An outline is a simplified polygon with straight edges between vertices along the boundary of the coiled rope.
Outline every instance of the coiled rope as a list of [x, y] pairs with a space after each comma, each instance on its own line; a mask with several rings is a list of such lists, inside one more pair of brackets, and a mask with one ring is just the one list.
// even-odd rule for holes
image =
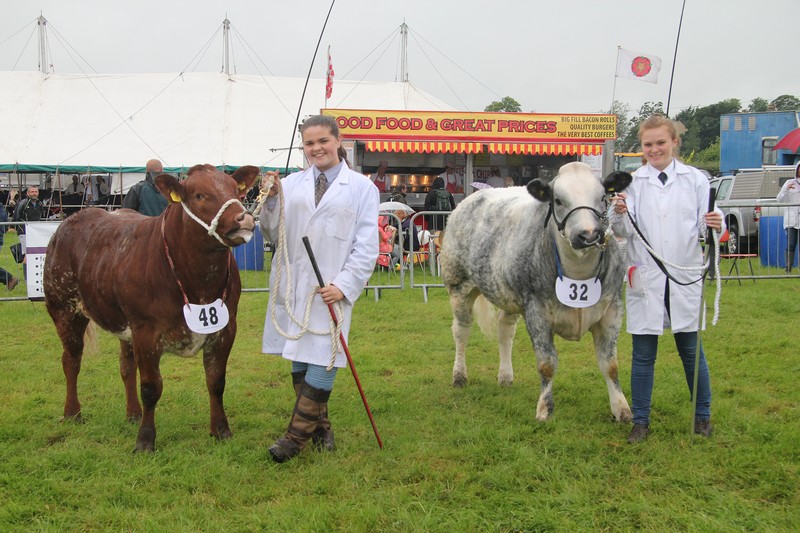
[[[282, 186], [278, 193], [279, 203], [278, 241], [276, 250], [277, 266], [274, 257], [273, 262], [276, 277], [274, 286], [270, 293], [269, 305], [271, 309], [270, 318], [274, 326], [280, 335], [289, 340], [296, 340], [303, 336], [306, 332], [317, 335], [331, 335], [331, 357], [326, 368], [329, 372], [333, 368], [340, 346], [342, 307], [341, 302], [336, 302], [333, 306], [337, 318], [336, 322], [329, 314], [330, 329], [324, 331], [316, 330], [309, 328], [311, 310], [314, 297], [319, 293], [316, 287], [307, 297], [303, 319], [299, 320], [294, 314], [291, 308], [292, 294], [292, 269], [289, 258], [285, 227], [284, 193]], [[286, 284], [283, 307], [292, 322], [301, 329], [296, 335], [292, 335], [282, 329], [276, 317], [277, 301], [284, 264], [286, 269]], [[267, 199], [269, 190], [273, 187], [275, 177], [269, 176], [265, 181], [260, 190], [257, 202], [256, 213], [259, 213]]]

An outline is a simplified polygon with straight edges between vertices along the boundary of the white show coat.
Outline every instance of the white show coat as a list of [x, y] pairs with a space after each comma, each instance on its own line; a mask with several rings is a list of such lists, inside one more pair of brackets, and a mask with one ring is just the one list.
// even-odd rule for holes
[[[710, 186], [707, 178], [695, 168], [674, 160], [667, 169], [668, 179], [664, 186], [658, 178], [660, 172], [649, 164], [638, 169], [633, 176], [633, 181], [625, 190], [628, 210], [647, 240], [660, 257], [680, 266], [698, 266], [704, 263], [699, 239], [705, 232], [704, 214], [707, 212]], [[627, 331], [632, 334], [661, 334], [667, 326], [674, 332], [686, 332], [697, 331], [702, 281], [686, 286], [669, 281], [671, 321], [667, 314], [664, 303], [666, 277], [636, 236], [628, 218], [624, 216], [623, 223], [616, 223], [614, 227], [618, 235], [627, 237], [627, 258], [629, 266], [636, 266], [642, 282], [640, 288], [626, 286]], [[671, 275], [682, 282], [696, 280], [703, 274], [699, 271], [684, 271], [666, 266]]]
[[[795, 204], [800, 204], [800, 178], [797, 178], [797, 168], [800, 168], [800, 163], [795, 171], [795, 177], [786, 181], [775, 199], [780, 203]], [[800, 205], [787, 206], [783, 221], [783, 228], [800, 228]], [[794, 189], [790, 191], [789, 186], [794, 183]]]
[[[336, 178], [329, 186], [318, 206], [314, 205], [315, 178], [314, 167], [288, 176], [281, 181], [285, 204], [285, 232], [292, 279], [290, 306], [295, 317], [302, 322], [308, 297], [319, 284], [302, 241], [303, 235], [308, 237], [325, 284], [332, 283], [346, 296], [341, 302], [343, 316], [341, 320], [343, 335], [347, 340], [353, 304], [359, 297], [371, 275], [378, 255], [378, 190], [369, 178], [343, 165]], [[278, 249], [270, 278], [270, 302], [268, 306], [262, 342], [262, 353], [281, 355], [286, 359], [324, 366], [329, 364], [332, 349], [330, 334], [320, 335], [307, 332], [297, 340], [285, 339], [277, 330], [272, 321], [272, 295], [275, 290]], [[283, 265], [277, 296], [276, 318], [284, 331], [291, 335], [299, 333], [300, 327], [290, 321], [285, 306], [287, 266]], [[280, 207], [279, 200], [270, 210], [266, 203], [262, 209], [259, 223], [264, 238], [274, 243], [279, 243], [278, 230]], [[330, 312], [319, 295], [315, 293], [310, 318], [310, 329], [330, 331]], [[346, 367], [346, 358], [340, 347], [335, 363], [336, 367]]]

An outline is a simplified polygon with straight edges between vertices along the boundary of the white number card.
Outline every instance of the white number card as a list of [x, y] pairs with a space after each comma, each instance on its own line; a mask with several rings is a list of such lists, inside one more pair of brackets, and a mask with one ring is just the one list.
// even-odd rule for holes
[[226, 326], [229, 321], [229, 312], [227, 307], [221, 299], [218, 299], [209, 304], [188, 304], [183, 307], [183, 311], [186, 322], [190, 330], [197, 333], [206, 334], [217, 332]]
[[595, 304], [599, 301], [601, 294], [601, 283], [599, 279], [579, 280], [575, 280], [564, 276], [561, 278], [557, 278], [555, 287], [558, 300], [566, 306], [576, 308], [583, 308], [591, 306]]

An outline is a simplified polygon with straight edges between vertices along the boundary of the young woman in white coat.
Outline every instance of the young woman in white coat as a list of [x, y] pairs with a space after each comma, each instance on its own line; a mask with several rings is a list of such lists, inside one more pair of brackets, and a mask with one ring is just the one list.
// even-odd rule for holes
[[[339, 155], [339, 131], [333, 117], [315, 116], [306, 120], [301, 127], [304, 153], [311, 166], [305, 170], [275, 181], [260, 215], [259, 224], [265, 239], [279, 244], [279, 222], [283, 210], [288, 264], [279, 269], [273, 264], [270, 280], [271, 296], [265, 323], [262, 346], [263, 353], [279, 355], [292, 362], [292, 380], [296, 395], [296, 403], [286, 434], [268, 449], [274, 461], [283, 463], [300, 453], [309, 440], [324, 449], [333, 450], [334, 442], [327, 406], [337, 369], [347, 365], [343, 350], [339, 346], [331, 370], [327, 369], [334, 354], [328, 303], [341, 310], [341, 330], [347, 340], [350, 325], [352, 309], [372, 273], [378, 254], [377, 228], [379, 192], [369, 178], [351, 170]], [[302, 241], [303, 236], [308, 237], [325, 284], [315, 292], [318, 281]], [[301, 323], [306, 314], [308, 298], [312, 298], [307, 331], [289, 317], [289, 310]], [[274, 262], [282, 255], [277, 249]]]
[[[651, 246], [659, 256], [676, 265], [699, 266], [704, 262], [699, 239], [706, 231], [706, 226], [721, 232], [723, 216], [719, 208], [707, 213], [710, 184], [701, 172], [676, 158], [680, 142], [674, 122], [662, 116], [653, 116], [642, 123], [639, 129], [639, 139], [647, 163], [636, 171], [631, 185], [616, 198], [615, 211], [620, 214], [629, 213]], [[666, 267], [672, 276], [686, 285], [682, 285], [667, 278], [635, 235], [628, 217], [624, 216], [614, 225], [618, 235], [627, 236], [627, 255], [629, 267], [636, 267], [629, 278], [636, 281], [626, 289], [627, 330], [632, 336], [631, 396], [634, 425], [627, 441], [633, 443], [641, 441], [648, 437], [655, 364], [659, 337], [667, 327], [672, 330], [678, 352], [682, 360], [685, 375], [691, 394], [694, 380], [695, 355], [697, 351], [702, 281], [690, 283], [701, 276], [702, 272], [677, 270]], [[699, 366], [697, 404], [695, 415], [695, 432], [707, 437], [711, 435], [713, 427], [710, 421], [711, 388], [707, 363], [701, 344]]]
[[800, 162], [795, 168], [795, 177], [786, 181], [775, 199], [781, 203], [795, 204], [787, 207], [783, 219], [783, 223], [787, 236], [787, 243], [785, 272], [790, 274], [794, 261], [795, 251], [798, 245], [798, 234], [800, 231]]

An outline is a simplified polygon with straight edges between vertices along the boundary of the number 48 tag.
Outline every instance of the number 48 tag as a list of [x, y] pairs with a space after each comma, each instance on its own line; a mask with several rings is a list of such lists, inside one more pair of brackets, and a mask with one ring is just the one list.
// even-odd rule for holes
[[183, 311], [186, 322], [190, 330], [196, 333], [207, 334], [216, 332], [224, 328], [229, 323], [229, 313], [227, 307], [221, 299], [218, 299], [209, 304], [187, 304], [183, 307]]
[[578, 308], [583, 308], [591, 306], [595, 304], [599, 301], [601, 294], [601, 284], [599, 279], [576, 280], [563, 276], [563, 278], [557, 278], [555, 287], [558, 300], [563, 304], [569, 307]]

